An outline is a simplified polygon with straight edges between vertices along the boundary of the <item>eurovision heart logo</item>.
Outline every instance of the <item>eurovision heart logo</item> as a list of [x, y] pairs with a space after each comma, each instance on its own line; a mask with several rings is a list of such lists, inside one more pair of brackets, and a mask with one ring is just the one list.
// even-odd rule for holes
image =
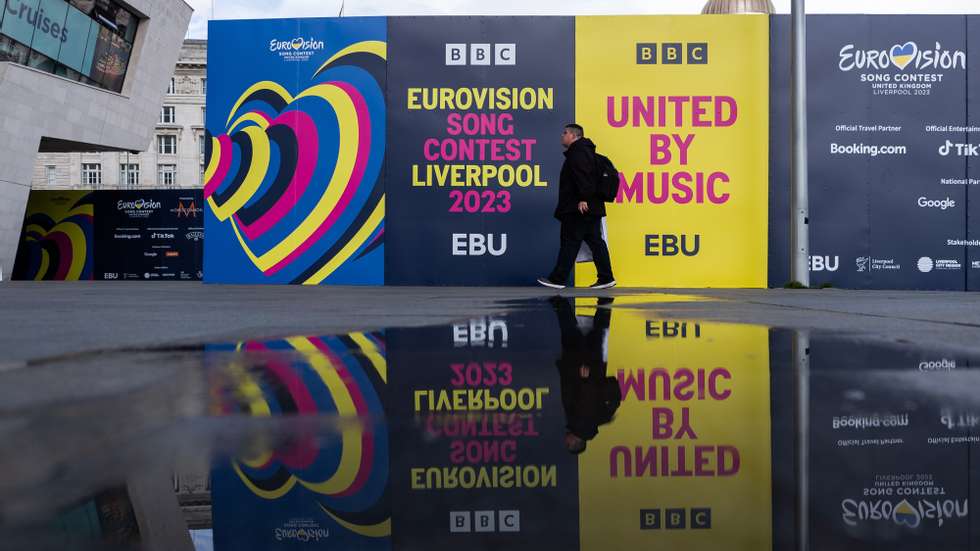
[[919, 512], [906, 500], [902, 500], [895, 508], [894, 513], [894, 520], [896, 524], [907, 526], [911, 528], [915, 528], [919, 526], [921, 519]]
[[291, 47], [295, 50], [297, 50], [301, 48], [303, 44], [303, 39], [301, 38], [294, 38], [291, 43]]
[[[384, 134], [384, 90], [386, 42], [367, 41], [354, 44], [334, 54], [314, 73], [311, 85], [295, 95], [276, 82], [259, 81], [243, 92], [229, 112], [224, 133], [216, 137], [207, 133], [204, 195], [210, 210], [220, 222], [230, 224], [238, 242], [254, 266], [268, 277], [287, 269], [291, 283], [319, 284], [347, 262], [356, 261], [383, 245], [384, 221], [384, 191], [380, 176], [385, 149]], [[334, 72], [330, 69], [352, 67], [367, 78], [353, 79], [350, 72]]]
[[916, 43], [912, 42], [908, 42], [902, 45], [896, 45], [892, 47], [889, 53], [892, 64], [901, 70], [904, 70], [916, 57], [918, 53], [918, 49]]
[[220, 408], [223, 414], [313, 419], [331, 417], [340, 419], [339, 439], [331, 437], [330, 446], [324, 446], [322, 428], [298, 423], [277, 446], [253, 449], [249, 457], [233, 461], [231, 466], [241, 481], [254, 495], [267, 500], [281, 499], [296, 488], [314, 493], [321, 510], [349, 530], [368, 537], [390, 536], [390, 514], [387, 508], [388, 466], [388, 433], [380, 392], [386, 384], [387, 370], [384, 333], [376, 332], [324, 337], [293, 337], [278, 341], [238, 343], [233, 349], [238, 352], [222, 371], [229, 377], [228, 393], [221, 398]]
[[[92, 253], [93, 235], [94, 195], [89, 192], [84, 194], [72, 193], [42, 194], [38, 196], [45, 203], [40, 205], [29, 204], [29, 213], [25, 221], [22, 242], [18, 249], [13, 279], [34, 280], [93, 280], [93, 257]], [[61, 204], [71, 204], [66, 210]]]

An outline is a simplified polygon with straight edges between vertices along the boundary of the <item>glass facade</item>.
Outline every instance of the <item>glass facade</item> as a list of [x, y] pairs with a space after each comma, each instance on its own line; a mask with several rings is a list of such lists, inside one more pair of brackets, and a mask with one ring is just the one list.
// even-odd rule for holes
[[138, 20], [136, 16], [113, 0], [0, 0], [0, 61], [9, 61], [26, 65], [71, 79], [117, 92], [121, 91], [132, 49]]

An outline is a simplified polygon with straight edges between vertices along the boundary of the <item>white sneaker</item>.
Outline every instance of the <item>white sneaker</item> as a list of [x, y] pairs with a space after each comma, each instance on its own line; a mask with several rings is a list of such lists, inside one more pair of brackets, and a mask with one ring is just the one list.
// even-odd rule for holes
[[612, 288], [616, 286], [617, 284], [615, 280], [612, 280], [607, 282], [600, 282], [598, 281], [590, 286], [589, 288], [594, 290], [598, 290]]
[[538, 283], [543, 286], [555, 289], [563, 289], [567, 286], [551, 281], [548, 277], [539, 277], [537, 280]]

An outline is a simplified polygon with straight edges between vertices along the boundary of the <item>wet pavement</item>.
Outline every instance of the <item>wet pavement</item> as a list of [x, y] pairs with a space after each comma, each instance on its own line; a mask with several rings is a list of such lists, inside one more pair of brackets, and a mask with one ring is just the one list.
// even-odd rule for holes
[[[516, 295], [469, 305], [451, 305], [437, 322], [391, 315], [392, 323], [328, 332], [281, 333], [278, 338], [178, 339], [179, 344], [81, 350], [38, 358], [0, 371], [0, 549], [255, 549], [602, 549], [834, 549], [980, 549], [980, 522], [968, 507], [980, 476], [975, 457], [980, 449], [980, 357], [967, 346], [902, 342], [904, 338], [711, 321], [726, 309], [695, 294], [529, 297]], [[705, 312], [705, 320], [669, 315], [681, 303]]]

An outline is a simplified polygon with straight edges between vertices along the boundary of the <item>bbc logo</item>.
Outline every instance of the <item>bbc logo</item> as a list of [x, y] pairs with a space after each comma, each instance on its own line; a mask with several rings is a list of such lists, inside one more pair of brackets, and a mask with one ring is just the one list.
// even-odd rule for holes
[[670, 530], [697, 529], [711, 529], [711, 508], [693, 508], [689, 509], [679, 508], [669, 508], [665, 509], [640, 509], [640, 530], [658, 530], [663, 529]]
[[470, 44], [458, 43], [446, 43], [445, 66], [458, 65], [489, 66], [516, 65], [516, 43], [501, 43], [497, 44], [481, 43]]
[[658, 64], [658, 58], [661, 65], [679, 65], [683, 64], [694, 65], [708, 64], [708, 43], [661, 43], [658, 48], [658, 43], [636, 43], [636, 64], [647, 65]]
[[472, 532], [481, 533], [509, 533], [520, 532], [520, 511], [516, 510], [490, 511], [450, 511], [450, 533], [468, 533]]

